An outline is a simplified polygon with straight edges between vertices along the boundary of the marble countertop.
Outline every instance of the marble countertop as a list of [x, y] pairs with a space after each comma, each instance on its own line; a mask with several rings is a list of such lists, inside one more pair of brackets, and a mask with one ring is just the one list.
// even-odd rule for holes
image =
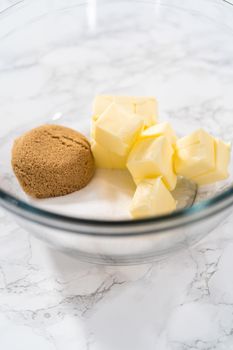
[[[84, 264], [49, 248], [22, 229], [0, 208], [0, 348], [6, 350], [64, 350], [189, 350], [233, 350], [233, 276], [232, 272], [233, 260], [233, 214], [223, 222], [204, 240], [194, 247], [179, 252], [159, 262], [146, 265], [126, 267], [110, 267]], [[0, 0], [0, 11], [17, 0]]]
[[47, 350], [116, 350], [142, 349], [177, 350], [202, 350], [213, 349], [224, 350], [233, 348], [233, 279], [232, 275], [233, 257], [233, 241], [232, 237], [233, 215], [224, 222], [209, 236], [195, 247], [178, 253], [158, 263], [128, 267], [112, 267], [88, 265], [72, 259], [47, 247], [20, 228], [0, 209], [0, 345], [5, 350], [25, 350], [33, 348]]

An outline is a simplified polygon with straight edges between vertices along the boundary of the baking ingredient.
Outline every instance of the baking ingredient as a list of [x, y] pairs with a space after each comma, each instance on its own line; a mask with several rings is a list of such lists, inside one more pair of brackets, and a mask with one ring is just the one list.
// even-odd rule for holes
[[173, 156], [174, 152], [173, 148], [165, 136], [159, 136], [161, 137], [140, 139], [133, 147], [129, 155], [127, 163], [127, 167], [131, 174], [136, 184], [137, 184], [144, 179], [149, 178], [153, 178], [161, 176], [165, 184], [170, 191], [174, 189], [177, 181], [177, 177], [173, 169]]
[[[27, 194], [37, 198], [46, 198], [64, 195], [78, 190], [86, 186], [94, 175], [95, 165], [99, 168], [128, 170], [136, 184], [136, 188], [130, 208], [130, 212], [133, 218], [140, 218], [166, 214], [175, 210], [177, 204], [171, 192], [176, 188], [178, 175], [193, 181], [193, 186], [210, 184], [225, 179], [229, 176], [228, 168], [230, 160], [230, 145], [212, 136], [201, 128], [187, 136], [178, 139], [175, 132], [168, 122], [158, 123], [158, 111], [156, 99], [151, 97], [117, 96], [104, 95], [95, 97], [93, 108], [91, 136], [91, 146], [85, 137], [72, 129], [55, 125], [44, 125], [27, 132], [15, 141], [12, 152], [12, 167], [22, 187]], [[131, 197], [135, 188], [129, 176], [127, 184], [131, 186], [130, 195]], [[117, 179], [122, 174], [130, 176], [126, 173], [118, 171]], [[123, 181], [119, 186], [124, 187]], [[113, 180], [112, 185], [116, 185]]]
[[98, 144], [107, 149], [111, 152], [115, 153], [121, 156], [127, 156], [132, 146], [141, 132], [143, 127], [143, 122], [140, 117], [133, 113], [123, 108], [119, 105], [112, 103], [104, 112], [98, 119], [95, 125], [95, 140]]
[[135, 109], [135, 113], [143, 117], [145, 128], [149, 127], [152, 125], [156, 124], [158, 120], [158, 105], [156, 99], [151, 97], [140, 97], [138, 98], [134, 98]]
[[127, 157], [118, 155], [109, 151], [107, 148], [105, 148], [98, 144], [94, 141], [92, 141], [91, 149], [95, 160], [96, 167], [100, 168], [111, 169], [126, 169], [126, 163]]
[[145, 127], [148, 127], [157, 123], [158, 115], [158, 105], [156, 99], [153, 97], [147, 97], [125, 96], [98, 95], [94, 100], [93, 107], [93, 116], [92, 120], [95, 122], [106, 109], [113, 102], [121, 106], [125, 109], [135, 114], [140, 115], [144, 122]]
[[203, 185], [210, 184], [223, 180], [227, 179], [229, 175], [228, 169], [230, 161], [230, 150], [231, 148], [229, 143], [226, 143], [218, 139], [214, 139], [215, 155], [215, 165], [214, 169], [202, 175], [197, 176], [199, 177], [194, 177], [193, 180], [195, 182], [199, 185]]
[[203, 129], [199, 129], [190, 135], [185, 137], [178, 140], [176, 144], [175, 163], [175, 167], [176, 173], [190, 179], [196, 178], [202, 175], [212, 171], [215, 169], [215, 151], [214, 138], [205, 131]]
[[104, 95], [100, 95], [95, 97], [93, 104], [93, 117], [92, 117], [95, 121], [99, 118], [101, 114], [103, 114], [106, 109], [113, 103], [120, 105], [125, 109], [133, 113], [135, 113], [135, 107], [133, 103], [132, 102], [132, 98], [127, 96], [118, 96]]
[[176, 202], [164, 184], [161, 177], [153, 179], [148, 179], [141, 181], [138, 185], [131, 203], [130, 211], [133, 218], [142, 218], [151, 216], [167, 214], [171, 212], [176, 209]]
[[54, 125], [43, 125], [32, 130], [24, 134], [15, 141], [12, 151], [12, 166], [15, 174], [24, 191], [31, 196], [38, 198], [46, 198], [64, 195], [79, 190], [87, 185], [93, 176], [95, 167], [90, 145], [87, 139], [81, 134], [71, 129], [62, 126]]
[[164, 123], [159, 123], [152, 126], [144, 130], [143, 131], [140, 137], [141, 138], [150, 138], [154, 137], [155, 138], [159, 136], [165, 136], [172, 145], [175, 146], [176, 144], [177, 139], [176, 134], [174, 130], [170, 124], [166, 122], [162, 122]]

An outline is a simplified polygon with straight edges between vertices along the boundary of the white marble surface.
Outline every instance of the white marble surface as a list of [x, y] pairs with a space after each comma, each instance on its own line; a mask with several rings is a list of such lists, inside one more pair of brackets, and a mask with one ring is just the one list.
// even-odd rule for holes
[[21, 229], [0, 209], [0, 345], [6, 350], [52, 349], [62, 350], [66, 348], [70, 350], [123, 350], [136, 349], [182, 350], [233, 349], [233, 279], [232, 275], [233, 257], [233, 215], [220, 225], [210, 236], [195, 247], [172, 256], [158, 263], [131, 267], [110, 267], [86, 265], [50, 249]]
[[[207, 238], [196, 246], [173, 255], [157, 263], [147, 265], [127, 267], [112, 267], [88, 265], [72, 259], [47, 247], [15, 224], [9, 216], [0, 209], [0, 348], [6, 350], [64, 350], [175, 350], [233, 350], [233, 215], [220, 224]], [[34, 98], [37, 91], [32, 89], [30, 95], [29, 116], [34, 107]], [[12, 129], [14, 121], [5, 119], [2, 131]], [[204, 123], [214, 130], [217, 129], [218, 123], [210, 118]], [[41, 71], [34, 67], [34, 76], [40, 88]], [[0, 10], [15, 1], [0, 0]], [[197, 116], [210, 105], [208, 101], [196, 111]], [[60, 91], [59, 100], [67, 99], [66, 91]], [[17, 88], [18, 95], [13, 97], [24, 99], [24, 93]], [[190, 110], [182, 108], [183, 121]], [[232, 110], [227, 109], [223, 111], [227, 120]], [[11, 113], [10, 101], [6, 101], [7, 111]], [[45, 101], [49, 89], [41, 99]], [[21, 80], [19, 71], [18, 85]], [[215, 109], [217, 115], [218, 103]]]

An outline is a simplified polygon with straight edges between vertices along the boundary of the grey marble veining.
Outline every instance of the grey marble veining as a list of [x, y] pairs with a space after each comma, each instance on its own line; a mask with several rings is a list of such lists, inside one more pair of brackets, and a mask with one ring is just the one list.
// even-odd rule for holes
[[132, 267], [107, 267], [87, 265], [79, 262], [50, 249], [14, 224], [7, 215], [0, 211], [1, 218], [0, 225], [0, 296], [0, 327], [1, 331], [0, 340], [5, 349], [28, 349], [32, 346], [37, 349], [64, 349], [65, 345], [72, 349], [167, 349], [183, 350], [192, 349], [231, 349], [233, 338], [233, 296], [231, 270], [233, 262], [233, 247], [231, 231], [233, 224], [232, 216], [220, 225], [210, 237], [194, 248], [176, 254], [158, 263]]

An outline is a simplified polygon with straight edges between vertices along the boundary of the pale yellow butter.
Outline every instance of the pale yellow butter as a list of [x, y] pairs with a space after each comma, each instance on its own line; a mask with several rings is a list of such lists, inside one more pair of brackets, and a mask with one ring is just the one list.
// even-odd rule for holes
[[131, 204], [130, 211], [133, 218], [140, 218], [159, 215], [168, 214], [176, 209], [176, 202], [169, 191], [167, 189], [163, 182], [161, 177], [153, 179], [149, 179], [141, 181], [138, 185]]
[[93, 104], [93, 116], [92, 118], [96, 121], [99, 117], [108, 108], [110, 104], [114, 103], [119, 104], [124, 108], [133, 113], [135, 113], [135, 107], [133, 103], [132, 102], [132, 98], [127, 96], [118, 96], [104, 95], [100, 95], [95, 97]]
[[213, 170], [206, 173], [197, 177], [192, 178], [197, 184], [202, 185], [210, 184], [223, 180], [228, 179], [229, 175], [228, 169], [230, 161], [230, 154], [231, 148], [230, 144], [228, 144], [218, 139], [215, 139], [215, 167]]
[[152, 137], [165, 136], [172, 145], [175, 146], [177, 139], [175, 132], [169, 123], [165, 122], [161, 123], [159, 123], [148, 128], [142, 131], [141, 138]]
[[117, 154], [121, 156], [126, 156], [129, 152], [134, 143], [141, 132], [144, 125], [142, 119], [138, 116], [130, 112], [118, 105], [113, 102], [104, 112], [98, 119], [95, 125], [95, 132], [94, 134], [96, 142], [109, 151]]
[[206, 132], [204, 130], [200, 129], [190, 135], [178, 140], [176, 144], [175, 161], [175, 169], [176, 173], [190, 179], [197, 177], [206, 173], [214, 170], [215, 166], [215, 153], [214, 138]]
[[92, 119], [95, 123], [100, 116], [112, 102], [120, 105], [127, 110], [138, 115], [140, 115], [144, 122], [144, 127], [148, 127], [157, 123], [158, 113], [158, 105], [156, 99], [153, 97], [146, 97], [124, 96], [115, 96], [101, 95], [94, 98], [93, 109], [93, 115]]
[[127, 163], [127, 167], [131, 174], [136, 184], [143, 180], [147, 178], [154, 178], [161, 175], [165, 184], [169, 190], [173, 190], [175, 188], [177, 181], [177, 177], [173, 169], [173, 156], [174, 150], [170, 143], [165, 136], [161, 136], [157, 138], [148, 138], [142, 139], [136, 142], [129, 155]]
[[133, 97], [133, 99], [135, 107], [135, 113], [142, 116], [144, 121], [144, 124], [146, 128], [151, 126], [157, 123], [158, 119], [158, 105], [156, 99], [152, 97]]
[[91, 145], [92, 152], [94, 157], [96, 166], [97, 168], [114, 169], [125, 169], [126, 167], [126, 157], [123, 157], [109, 151], [105, 148], [93, 141]]

